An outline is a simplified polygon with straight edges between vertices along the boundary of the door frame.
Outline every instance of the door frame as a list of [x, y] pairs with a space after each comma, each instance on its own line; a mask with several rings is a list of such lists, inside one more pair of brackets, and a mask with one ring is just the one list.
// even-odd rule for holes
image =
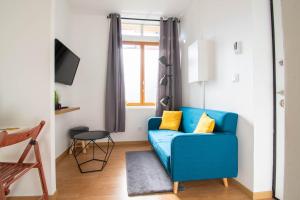
[[279, 199], [275, 197], [276, 185], [276, 170], [277, 168], [276, 163], [277, 157], [276, 153], [277, 147], [277, 115], [276, 117], [277, 112], [276, 103], [277, 105], [276, 88], [276, 51], [275, 36], [276, 38], [275, 32], [275, 28], [274, 11], [274, 7], [273, 0], [270, 0], [271, 23], [272, 46], [272, 59], [273, 65], [272, 63], [273, 73], [273, 170], [272, 175], [273, 173], [272, 180], [272, 194], [273, 198], [278, 200]]

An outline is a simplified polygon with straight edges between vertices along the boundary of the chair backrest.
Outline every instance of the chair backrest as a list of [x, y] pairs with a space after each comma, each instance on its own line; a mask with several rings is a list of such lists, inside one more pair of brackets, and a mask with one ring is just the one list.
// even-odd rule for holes
[[215, 127], [214, 132], [224, 132], [232, 134], [236, 134], [236, 131], [238, 116], [236, 113], [227, 112], [212, 110], [198, 108], [186, 107], [181, 107], [180, 109], [183, 113], [181, 124], [181, 131], [188, 133], [190, 133], [194, 131], [197, 125], [200, 118], [204, 112], [206, 112], [208, 116], [209, 116], [214, 119], [216, 124]]
[[9, 134], [5, 131], [4, 132], [0, 132], [0, 148], [16, 144], [24, 141], [31, 138], [31, 141], [35, 141], [41, 131], [41, 130], [45, 124], [45, 121], [41, 121], [37, 126], [28, 130], [15, 133]]

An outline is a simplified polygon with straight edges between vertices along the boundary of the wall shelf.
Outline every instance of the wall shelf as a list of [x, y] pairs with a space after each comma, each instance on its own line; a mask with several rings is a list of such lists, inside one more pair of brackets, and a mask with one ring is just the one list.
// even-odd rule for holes
[[57, 110], [55, 110], [55, 115], [58, 115], [66, 113], [75, 111], [80, 109], [80, 107], [70, 107], [66, 108]]

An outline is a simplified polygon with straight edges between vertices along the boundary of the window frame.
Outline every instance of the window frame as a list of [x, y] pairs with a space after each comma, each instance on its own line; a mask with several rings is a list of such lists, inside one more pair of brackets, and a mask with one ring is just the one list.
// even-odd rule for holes
[[140, 41], [129, 41], [126, 40], [122, 41], [123, 46], [124, 45], [139, 45], [141, 50], [141, 55], [140, 62], [141, 60], [140, 67], [140, 101], [138, 102], [126, 102], [126, 106], [154, 106], [157, 104], [154, 102], [145, 102], [145, 46], [158, 46], [159, 48], [159, 42]]

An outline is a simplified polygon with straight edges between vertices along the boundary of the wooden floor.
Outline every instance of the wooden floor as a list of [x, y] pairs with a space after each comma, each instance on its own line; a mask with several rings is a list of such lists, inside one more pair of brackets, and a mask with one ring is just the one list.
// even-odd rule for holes
[[[60, 161], [57, 165], [57, 192], [56, 199], [59, 200], [147, 200], [199, 200], [203, 199], [208, 200], [246, 200], [251, 199], [236, 184], [229, 182], [229, 187], [225, 188], [222, 183], [222, 180], [214, 180], [190, 182], [184, 183], [184, 191], [181, 191], [176, 195], [169, 193], [150, 195], [135, 197], [128, 197], [127, 193], [126, 178], [125, 155], [125, 151], [132, 151], [147, 150], [151, 148], [146, 145], [120, 145], [115, 147], [108, 163], [104, 171], [86, 174], [81, 174], [78, 169], [73, 157], [69, 155]], [[26, 198], [26, 200], [34, 200], [38, 198]], [[87, 153], [91, 153], [91, 149], [89, 149]], [[15, 200], [15, 198], [9, 198], [9, 200]], [[18, 200], [22, 200], [19, 197]]]

